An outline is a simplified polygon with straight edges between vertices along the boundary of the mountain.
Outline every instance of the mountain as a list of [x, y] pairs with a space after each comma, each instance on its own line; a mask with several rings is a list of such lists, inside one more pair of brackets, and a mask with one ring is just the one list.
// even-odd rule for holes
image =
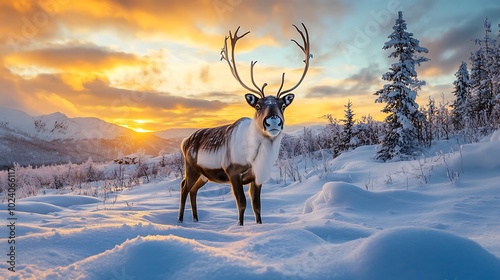
[[109, 123], [97, 118], [70, 118], [59, 112], [47, 115], [33, 117], [21, 111], [7, 108], [0, 108], [0, 168], [12, 165], [14, 162], [23, 165], [37, 165], [73, 162], [77, 163], [85, 161], [90, 157], [95, 161], [106, 161], [114, 159], [119, 155], [133, 153], [142, 148], [146, 154], [157, 155], [160, 151], [173, 152], [178, 149], [180, 141], [164, 139], [152, 134], [139, 133], [117, 125]]
[[153, 134], [161, 138], [166, 139], [182, 139], [187, 137], [197, 130], [196, 128], [172, 128], [174, 129], [170, 129], [154, 132], [153, 133]]

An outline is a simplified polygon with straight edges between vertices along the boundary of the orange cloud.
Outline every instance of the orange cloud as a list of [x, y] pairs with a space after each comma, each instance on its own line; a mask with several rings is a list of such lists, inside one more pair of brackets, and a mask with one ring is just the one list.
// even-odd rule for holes
[[45, 48], [18, 52], [8, 55], [4, 60], [5, 64], [11, 66], [23, 66], [21, 65], [37, 66], [45, 68], [53, 69], [57, 72], [63, 71], [74, 72], [95, 72], [127, 65], [139, 65], [143, 63], [137, 55], [107, 49], [93, 45], [61, 45]]
[[[284, 88], [293, 86], [299, 79], [303, 69], [302, 55], [289, 39], [300, 38], [291, 24], [303, 22], [312, 30], [311, 38], [317, 50], [307, 77], [298, 89], [296, 102], [287, 112], [287, 123], [319, 121], [322, 114], [340, 112], [350, 89], [355, 89], [357, 97], [371, 85], [368, 81], [361, 86], [351, 79], [335, 85], [344, 94], [333, 98], [324, 98], [325, 90], [315, 86], [329, 86], [324, 79], [326, 69], [318, 67], [322, 62], [320, 50], [322, 46], [321, 36], [330, 35], [332, 27], [318, 17], [343, 18], [352, 5], [336, 1], [263, 1], [204, 0], [195, 2], [179, 1], [104, 1], [92, 0], [80, 2], [65, 0], [26, 1], [0, 2], [0, 35], [0, 61], [3, 67], [0, 71], [0, 98], [8, 100], [8, 105], [36, 114], [62, 111], [70, 116], [94, 116], [137, 129], [159, 130], [171, 127], [204, 127], [230, 123], [243, 116], [253, 116], [253, 109], [245, 103], [243, 96], [246, 92], [230, 74], [226, 63], [218, 61], [220, 49], [229, 31], [241, 26], [240, 34], [252, 32], [238, 43], [237, 59], [243, 79], [250, 85], [249, 68], [250, 60], [260, 60], [255, 69], [256, 83], [270, 83], [265, 93], [273, 94], [280, 85], [282, 72], [286, 72]], [[276, 63], [269, 53], [278, 54], [282, 62]], [[260, 52], [263, 47], [271, 47], [270, 53]], [[321, 97], [311, 97], [313, 87]], [[152, 120], [141, 124], [133, 122], [140, 119]], [[326, 45], [324, 52], [334, 52]], [[263, 58], [256, 55], [264, 53]]]
[[443, 74], [444, 70], [435, 66], [430, 66], [432, 67], [427, 67], [423, 70], [421, 75], [424, 76], [431, 77], [435, 77]]

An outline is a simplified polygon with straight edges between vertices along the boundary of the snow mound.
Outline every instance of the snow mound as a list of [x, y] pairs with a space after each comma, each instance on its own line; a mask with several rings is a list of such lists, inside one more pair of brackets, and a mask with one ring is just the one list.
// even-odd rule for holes
[[432, 229], [411, 227], [404, 227], [385, 230], [377, 233], [364, 240], [348, 257], [352, 263], [349, 279], [456, 279], [500, 279], [500, 261], [476, 243], [468, 239], [446, 232]]
[[137, 237], [102, 253], [88, 258], [58, 270], [51, 271], [42, 277], [49, 279], [140, 279], [144, 277], [148, 279], [190, 279], [194, 275], [203, 275], [203, 279], [218, 279], [239, 278], [248, 279], [250, 275], [255, 279], [263, 278], [273, 278], [277, 276], [275, 272], [267, 270], [255, 265], [248, 265], [247, 260], [234, 254], [229, 250], [206, 246], [197, 241], [172, 235], [166, 236], [155, 236]]
[[460, 153], [453, 154], [449, 165], [455, 170], [461, 170], [465, 172], [481, 172], [497, 170], [500, 171], [500, 161], [498, 157], [500, 154], [500, 146], [497, 138], [500, 138], [500, 132], [497, 131], [491, 138], [491, 141], [482, 143], [476, 143], [463, 145]]
[[323, 185], [322, 190], [310, 198], [305, 203], [303, 213], [307, 214], [321, 209], [335, 207], [341, 207], [344, 209], [358, 211], [362, 212], [367, 211], [371, 212], [376, 211], [390, 211], [393, 209], [406, 209], [419, 202], [431, 199], [430, 197], [415, 192], [407, 191], [393, 191], [371, 192], [365, 190], [353, 184], [342, 182], [329, 182]]
[[247, 251], [265, 258], [273, 259], [280, 258], [286, 259], [295, 257], [299, 255], [309, 248], [318, 245], [324, 244], [325, 241], [309, 231], [301, 229], [279, 229], [260, 234], [243, 241], [245, 245], [242, 251]]
[[495, 130], [497, 131], [494, 131], [492, 135], [484, 138], [484, 139], [481, 140], [481, 142], [487, 142], [500, 141], [500, 130]]
[[78, 195], [47, 195], [45, 196], [40, 196], [32, 197], [21, 199], [22, 203], [20, 205], [24, 204], [27, 202], [37, 202], [47, 204], [49, 204], [60, 207], [66, 207], [90, 204], [95, 203], [101, 203], [101, 200], [94, 197]]
[[21, 212], [32, 213], [42, 214], [46, 214], [63, 211], [64, 209], [60, 207], [47, 203], [39, 202], [35, 202], [31, 201], [33, 202], [24, 202], [20, 204], [16, 205], [16, 210]]

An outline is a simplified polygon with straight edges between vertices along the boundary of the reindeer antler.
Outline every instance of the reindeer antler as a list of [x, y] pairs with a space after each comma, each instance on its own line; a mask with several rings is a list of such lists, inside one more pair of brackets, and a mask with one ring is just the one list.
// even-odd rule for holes
[[[262, 97], [265, 97], [264, 90], [268, 83], [264, 83], [260, 89], [254, 79], [254, 67], [257, 61], [251, 61], [251, 67], [250, 71], [251, 79], [253, 86], [257, 89], [252, 89], [243, 82], [239, 76], [235, 60], [234, 52], [237, 41], [242, 38], [249, 33], [249, 31], [240, 36], [237, 34], [240, 28], [239, 26], [235, 32], [233, 36], [230, 30], [229, 35], [225, 37], [224, 46], [221, 51], [221, 60], [226, 60], [233, 75], [240, 84], [246, 89]], [[290, 92], [295, 89], [300, 85], [304, 78], [308, 70], [309, 66], [309, 61], [312, 56], [310, 53], [310, 46], [309, 35], [307, 29], [302, 22], [302, 27], [304, 28], [305, 34], [295, 25], [293, 25], [298, 32], [301, 36], [303, 41], [303, 46], [299, 44], [296, 40], [292, 39], [290, 40], [293, 42], [300, 48], [305, 55], [305, 59], [304, 61], [305, 65], [304, 70], [302, 76], [296, 85], [291, 88], [286, 90], [282, 92], [284, 81], [285, 73], [282, 74], [281, 84], [277, 93], [277, 98], [279, 98], [283, 95]], [[231, 45], [231, 59], [229, 59], [228, 49], [227, 44], [227, 39], [230, 39]]]
[[310, 53], [310, 44], [308, 31], [304, 24], [302, 22], [301, 24], [304, 29], [305, 33], [305, 34], [295, 25], [293, 25], [298, 32], [301, 36], [303, 41], [303, 46], [300, 45], [296, 40], [292, 39], [290, 40], [293, 42], [300, 48], [305, 55], [305, 59], [304, 61], [305, 65], [303, 73], [300, 79], [296, 85], [291, 88], [281, 92], [281, 90], [284, 84], [284, 81], [285, 73], [282, 74], [282, 78], [280, 87], [277, 93], [277, 97], [279, 98], [283, 95], [290, 92], [295, 89], [300, 85], [304, 78], [308, 70], [309, 66], [309, 61], [312, 56]]
[[[262, 97], [265, 97], [264, 88], [268, 85], [265, 82], [261, 88], [258, 87], [254, 80], [253, 70], [254, 66], [257, 62], [251, 61], [251, 79], [252, 83], [256, 89], [253, 89], [249, 87], [243, 82], [239, 76], [235, 60], [234, 52], [237, 41], [242, 38], [249, 33], [249, 31], [240, 36], [237, 34], [240, 28], [239, 26], [235, 32], [233, 36], [229, 30], [229, 38], [227, 35], [225, 38], [224, 46], [221, 51], [221, 60], [226, 60], [233, 75], [238, 82], [246, 89]], [[227, 40], [230, 39], [231, 45], [231, 60], [229, 60], [228, 50], [227, 45]]]

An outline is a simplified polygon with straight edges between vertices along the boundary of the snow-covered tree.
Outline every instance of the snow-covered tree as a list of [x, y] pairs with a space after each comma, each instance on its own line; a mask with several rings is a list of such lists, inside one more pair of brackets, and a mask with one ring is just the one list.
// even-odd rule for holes
[[424, 131], [425, 129], [425, 137], [428, 144], [429, 146], [432, 142], [434, 133], [434, 125], [436, 122], [436, 113], [437, 111], [434, 98], [433, 98], [429, 96], [429, 103], [427, 104], [427, 108], [423, 110], [426, 115], [427, 119], [427, 121]]
[[467, 114], [467, 105], [470, 98], [469, 92], [470, 88], [469, 72], [468, 71], [466, 62], [462, 61], [458, 71], [455, 74], [456, 79], [453, 83], [454, 87], [453, 94], [455, 98], [452, 105], [451, 104], [452, 110], [452, 121], [454, 129], [458, 131], [464, 129], [464, 121], [468, 119], [466, 116]]
[[496, 40], [491, 38], [491, 24], [486, 18], [483, 23], [484, 24], [485, 34], [483, 39], [475, 39], [474, 42], [479, 46], [478, 50], [471, 54], [471, 65], [470, 82], [472, 105], [475, 112], [475, 121], [478, 127], [489, 127], [491, 115], [495, 106], [496, 98], [494, 83], [494, 77], [497, 75], [498, 67], [495, 62], [495, 50]]
[[437, 107], [435, 123], [434, 125], [435, 127], [435, 133], [434, 135], [439, 139], [449, 139], [449, 134], [451, 130], [452, 125], [450, 113], [448, 109], [448, 101], [444, 99], [444, 94], [442, 94], [441, 97], [441, 101], [439, 102], [439, 106]]
[[349, 99], [348, 104], [344, 105], [345, 108], [344, 113], [345, 111], [344, 119], [342, 119], [343, 124], [344, 122], [343, 129], [341, 139], [342, 145], [342, 149], [347, 150], [356, 146], [356, 142], [358, 141], [351, 141], [355, 138], [354, 115], [352, 108], [352, 103]]
[[492, 83], [493, 93], [493, 111], [491, 116], [491, 120], [494, 127], [496, 129], [500, 128], [500, 24], [498, 24], [498, 34], [496, 38], [493, 43], [492, 53], [490, 57], [490, 67], [489, 72]]
[[327, 119], [329, 123], [328, 124], [325, 128], [325, 135], [327, 135], [328, 141], [328, 143], [331, 149], [333, 157], [337, 157], [340, 153], [341, 152], [342, 126], [340, 125], [340, 121], [332, 116], [330, 113], [322, 117]]
[[380, 122], [375, 121], [371, 115], [366, 115], [361, 117], [360, 121], [356, 125], [357, 137], [358, 141], [358, 146], [369, 145], [379, 144], [382, 130], [383, 124]]
[[386, 50], [392, 48], [396, 49], [387, 57], [399, 60], [392, 64], [389, 72], [385, 73], [381, 79], [391, 82], [375, 93], [378, 97], [374, 102], [387, 104], [382, 111], [388, 115], [385, 119], [386, 128], [385, 135], [377, 155], [377, 158], [385, 161], [391, 159], [403, 159], [412, 155], [415, 151], [415, 147], [418, 146], [417, 131], [416, 125], [420, 122], [425, 119], [419, 110], [416, 102], [417, 92], [425, 82], [418, 79], [415, 67], [420, 65], [420, 63], [428, 61], [426, 57], [417, 55], [420, 53], [428, 53], [427, 49], [419, 45], [419, 41], [413, 37], [412, 33], [406, 31], [407, 27], [401, 11], [400, 11], [391, 35], [389, 36], [390, 40], [386, 42], [382, 49]]

